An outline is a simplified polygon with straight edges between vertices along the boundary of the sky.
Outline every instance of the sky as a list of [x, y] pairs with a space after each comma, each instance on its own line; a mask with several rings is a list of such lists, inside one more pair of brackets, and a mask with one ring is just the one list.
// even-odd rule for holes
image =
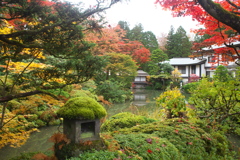
[[[162, 32], [167, 34], [170, 30], [170, 26], [172, 25], [176, 31], [179, 26], [182, 26], [189, 36], [189, 34], [191, 34], [190, 30], [193, 29], [199, 28], [199, 26], [197, 26], [197, 22], [192, 21], [191, 17], [172, 17], [171, 12], [169, 11], [163, 11], [160, 6], [161, 5], [155, 5], [154, 2], [156, 0], [125, 0], [122, 2], [120, 2], [114, 5], [109, 9], [106, 12], [106, 19], [109, 23], [111, 26], [115, 26], [120, 21], [126, 21], [130, 25], [130, 29], [131, 29], [136, 25], [140, 23], [141, 23], [144, 29], [144, 31], [152, 31], [155, 35], [157, 37], [161, 36]], [[85, 3], [89, 3], [91, 1], [94, 5], [94, 0], [68, 0], [66, 1], [74, 2], [81, 1]]]

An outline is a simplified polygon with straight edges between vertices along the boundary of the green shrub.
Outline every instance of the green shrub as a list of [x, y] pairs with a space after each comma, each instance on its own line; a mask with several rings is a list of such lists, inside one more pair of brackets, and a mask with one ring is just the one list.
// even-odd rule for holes
[[16, 156], [16, 157], [9, 159], [12, 160], [31, 160], [34, 155], [40, 153], [38, 152], [29, 152], [27, 153], [20, 153], [20, 156]]
[[58, 96], [63, 96], [67, 98], [71, 97], [70, 96], [68, 92], [67, 93], [68, 89], [66, 89], [66, 91], [63, 89], [53, 89], [51, 90], [47, 90], [52, 94]]
[[[179, 151], [175, 146], [166, 139], [164, 138], [158, 138], [157, 136], [150, 134], [146, 134], [136, 133], [138, 134], [130, 133], [132, 134], [122, 135], [117, 135], [114, 137], [118, 142], [121, 146], [123, 152], [129, 156], [133, 157], [137, 157], [141, 159], [146, 160], [182, 160], [183, 158], [182, 154]], [[136, 155], [137, 152], [137, 156]]]
[[186, 93], [191, 93], [191, 91], [196, 89], [199, 84], [199, 82], [191, 82], [193, 83], [189, 83], [182, 86], [183, 91]]
[[[126, 154], [131, 155], [136, 155], [143, 157], [143, 159], [155, 159], [152, 157], [158, 157], [158, 159], [168, 159], [201, 160], [232, 159], [234, 154], [230, 149], [230, 145], [227, 139], [224, 135], [214, 132], [209, 133], [200, 128], [196, 125], [188, 122], [182, 119], [170, 119], [163, 122], [159, 121], [151, 123], [138, 125], [131, 128], [119, 129], [118, 132], [112, 132], [111, 135], [115, 141], [117, 141], [121, 149], [125, 149], [127, 151]], [[165, 150], [162, 149], [162, 147], [171, 147], [169, 148], [164, 148]], [[155, 156], [151, 157], [153, 153]], [[110, 141], [109, 139], [106, 141]], [[170, 157], [175, 156], [177, 157]]]
[[46, 122], [43, 121], [39, 119], [35, 121], [36, 127], [41, 127], [46, 126]]
[[30, 122], [35, 121], [38, 119], [38, 115], [34, 114], [30, 114], [32, 115], [27, 116], [27, 120]]
[[[111, 152], [106, 150], [102, 150], [98, 151], [94, 150], [92, 152], [88, 151], [90, 152], [84, 152], [84, 154], [80, 154], [79, 157], [75, 157], [68, 160], [110, 160], [117, 159], [115, 160], [120, 159], [130, 159], [124, 154], [122, 154], [118, 152]], [[132, 159], [130, 160], [134, 160], [136, 159]]]
[[49, 125], [53, 126], [51, 125], [57, 125], [61, 124], [61, 122], [58, 118], [57, 120], [51, 120], [49, 123]]
[[102, 132], [114, 131], [118, 130], [122, 128], [130, 128], [137, 125], [144, 124], [156, 121], [156, 120], [148, 118], [144, 117], [146, 116], [135, 115], [131, 113], [127, 112], [123, 112], [115, 115], [111, 117], [102, 124], [101, 129]]

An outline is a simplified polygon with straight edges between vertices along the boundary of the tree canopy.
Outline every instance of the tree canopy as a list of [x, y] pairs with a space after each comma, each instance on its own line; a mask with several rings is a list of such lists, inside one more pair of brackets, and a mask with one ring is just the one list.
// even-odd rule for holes
[[101, 29], [101, 25], [100, 20], [95, 20], [93, 16], [109, 8], [121, 0], [112, 0], [107, 3], [100, 1], [96, 1], [96, 5], [92, 7], [83, 9], [83, 3], [79, 3], [79, 5], [75, 6], [67, 2], [61, 2], [57, 0], [23, 0], [19, 1], [5, 0], [1, 3], [0, 16], [0, 65], [1, 69], [0, 84], [0, 103], [1, 108], [0, 129], [2, 130], [4, 126], [17, 116], [13, 115], [9, 118], [9, 113], [7, 113], [8, 102], [14, 99], [31, 96], [37, 94], [47, 94], [54, 96], [50, 91], [64, 87], [68, 85], [81, 83], [87, 81], [98, 73], [104, 65], [104, 60], [101, 56], [96, 56], [91, 53], [91, 49], [95, 44], [84, 40], [84, 33], [88, 30], [97, 30]]
[[[15, 1], [5, 0], [1, 5], [0, 24], [1, 30], [0, 34], [1, 60], [1, 67], [4, 67], [0, 83], [2, 90], [0, 102], [6, 102], [12, 99], [31, 95], [39, 93], [44, 93], [45, 90], [63, 87], [67, 85], [86, 81], [95, 75], [102, 65], [101, 57], [93, 56], [89, 50], [94, 45], [84, 40], [84, 36], [83, 31], [90, 29], [96, 30], [100, 28], [99, 23], [91, 17], [95, 14], [104, 11], [120, 0], [112, 0], [111, 3], [103, 7], [103, 3], [99, 2], [95, 7], [83, 10], [81, 2], [77, 8], [71, 4], [66, 2], [38, 0], [30, 0]], [[13, 89], [17, 86], [23, 89], [21, 92], [12, 94]]]
[[175, 33], [174, 30], [173, 26], [172, 25], [168, 34], [167, 41], [165, 46], [166, 50], [166, 54], [167, 53], [169, 58], [178, 57], [188, 57], [190, 55], [191, 51], [192, 44], [191, 43], [189, 40], [189, 39], [186, 34], [186, 32], [182, 27], [182, 26], [179, 27]]
[[[155, 3], [160, 5], [164, 8], [172, 11], [173, 16], [177, 17], [184, 16], [191, 16], [193, 20], [198, 21], [200, 25], [204, 26], [204, 29], [195, 30], [195, 33], [202, 35], [207, 34], [211, 36], [211, 37], [205, 40], [201, 44], [197, 44], [197, 48], [195, 47], [194, 49], [200, 52], [196, 52], [192, 55], [198, 57], [200, 55], [197, 53], [204, 54], [210, 54], [208, 53], [203, 53], [201, 49], [207, 47], [211, 49], [211, 45], [216, 45], [220, 46], [225, 44], [229, 48], [221, 47], [213, 50], [215, 54], [219, 54], [224, 55], [224, 60], [230, 61], [234, 61], [240, 57], [239, 50], [238, 51], [239, 44], [235, 44], [233, 43], [239, 41], [239, 32], [240, 34], [239, 23], [240, 19], [239, 12], [240, 14], [239, 7], [239, 1], [233, 1], [225, 0], [221, 1], [213, 0], [200, 0], [194, 1], [186, 0], [188, 1], [180, 0], [174, 0], [170, 1], [166, 0], [156, 0]], [[238, 62], [235, 63], [239, 64]]]

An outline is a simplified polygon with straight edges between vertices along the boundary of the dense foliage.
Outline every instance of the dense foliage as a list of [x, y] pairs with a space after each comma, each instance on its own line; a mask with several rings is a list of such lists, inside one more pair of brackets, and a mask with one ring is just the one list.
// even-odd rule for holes
[[181, 94], [180, 90], [177, 88], [173, 88], [172, 90], [168, 90], [164, 92], [158, 97], [157, 96], [156, 102], [159, 107], [163, 109], [162, 112], [164, 112], [167, 119], [168, 118], [179, 117], [183, 117], [183, 113], [186, 111], [185, 96]]
[[135, 115], [129, 112], [124, 112], [115, 115], [111, 117], [103, 123], [102, 128], [101, 126], [101, 131], [104, 132], [112, 131], [117, 130], [123, 128], [130, 128], [136, 125], [144, 124], [154, 122], [155, 120], [153, 119], [138, 115]]
[[[71, 160], [86, 159], [102, 159], [104, 158], [108, 160], [117, 159], [148, 159], [157, 160], [162, 159], [166, 160], [179, 159], [185, 160], [190, 159], [198, 160], [211, 159], [234, 159], [234, 152], [232, 152], [229, 144], [225, 136], [217, 132], [212, 132], [212, 129], [208, 127], [201, 123], [195, 124], [189, 122], [183, 119], [175, 119], [167, 120], [163, 122], [161, 121], [153, 122], [145, 124], [137, 124], [133, 126], [126, 123], [126, 119], [123, 119], [120, 112], [120, 114], [115, 116], [113, 124], [114, 124], [118, 121], [122, 126], [118, 128], [113, 128], [112, 132], [104, 132], [101, 134], [106, 143], [108, 147], [108, 151], [98, 151], [96, 150], [84, 152], [85, 153], [79, 155], [79, 157], [71, 158]], [[126, 117], [133, 122], [136, 116], [129, 114]], [[111, 123], [110, 121], [106, 123]]]
[[195, 107], [195, 111], [198, 117], [203, 118], [201, 119], [206, 119], [207, 123], [217, 129], [222, 130], [225, 132], [235, 132], [236, 134], [240, 134], [239, 126], [240, 104], [240, 100], [239, 93], [240, 95], [239, 82], [239, 67], [236, 72], [235, 78], [231, 77], [227, 71], [226, 73], [226, 68], [222, 66], [219, 66], [216, 71], [214, 76], [213, 81], [210, 81], [206, 78], [202, 79], [195, 87], [190, 90], [191, 96], [189, 99], [189, 103]]

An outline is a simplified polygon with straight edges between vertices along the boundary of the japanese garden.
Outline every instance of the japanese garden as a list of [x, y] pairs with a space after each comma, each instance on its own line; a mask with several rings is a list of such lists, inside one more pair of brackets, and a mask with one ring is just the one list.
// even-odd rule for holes
[[[171, 11], [174, 17], [181, 17], [190, 16], [203, 27], [193, 30], [194, 38], [190, 37], [182, 26], [175, 28], [171, 25], [168, 34], [158, 37], [151, 31], [146, 31], [140, 22], [131, 28], [128, 21], [120, 20], [116, 26], [110, 25], [105, 17], [105, 11], [127, 1], [121, 0], [96, 0], [94, 5], [87, 5], [81, 0], [76, 4], [67, 1], [55, 0], [1, 0], [0, 5], [0, 114], [0, 152], [10, 156], [0, 156], [5, 160], [134, 160], [234, 160], [240, 158], [240, 16], [240, 0], [231, 1], [201, 0], [192, 1], [174, 0], [156, 0], [154, 4], [162, 7], [162, 9]], [[54, 128], [50, 135], [42, 139], [36, 136], [39, 141], [29, 148], [35, 148], [34, 152], [24, 152], [16, 154], [6, 152], [7, 148], [13, 149], [24, 146], [36, 133], [48, 130], [52, 125]], [[51, 142], [51, 149], [37, 150], [34, 145], [42, 145], [47, 141]], [[157, 94], [147, 99], [144, 94], [137, 95], [138, 91]], [[134, 103], [138, 98], [143, 101], [139, 104]]]

